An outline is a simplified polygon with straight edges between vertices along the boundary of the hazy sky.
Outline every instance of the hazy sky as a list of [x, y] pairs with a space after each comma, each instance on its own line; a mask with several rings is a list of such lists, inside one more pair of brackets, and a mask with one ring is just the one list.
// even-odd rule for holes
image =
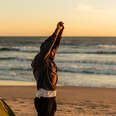
[[36, 36], [41, 35], [46, 36], [52, 33], [58, 21], [63, 21], [65, 25], [65, 29], [64, 34], [66, 36], [116, 36], [116, 0], [0, 0], [0, 35], [21, 35]]

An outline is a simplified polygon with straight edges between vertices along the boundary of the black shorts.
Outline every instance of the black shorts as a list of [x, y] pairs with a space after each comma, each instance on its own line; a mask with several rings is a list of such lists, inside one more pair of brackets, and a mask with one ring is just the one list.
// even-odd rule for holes
[[38, 114], [38, 116], [54, 116], [54, 113], [55, 115], [57, 105], [56, 104], [56, 97], [49, 98], [45, 97], [47, 98], [43, 97], [39, 97], [41, 98], [36, 97], [34, 100], [34, 104]]

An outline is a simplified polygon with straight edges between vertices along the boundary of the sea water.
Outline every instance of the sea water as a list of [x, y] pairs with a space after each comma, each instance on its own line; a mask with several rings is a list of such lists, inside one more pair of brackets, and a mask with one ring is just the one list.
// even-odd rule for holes
[[[78, 86], [95, 87], [99, 87], [116, 88], [116, 37], [63, 37], [57, 53], [56, 56], [55, 61], [57, 65], [58, 69], [58, 84], [64, 85]], [[41, 43], [45, 41], [44, 40], [48, 38], [46, 37], [0, 37], [0, 80], [4, 80], [23, 81], [31, 82], [35, 81], [32, 72], [31, 64], [32, 60], [37, 53], [39, 53]]]

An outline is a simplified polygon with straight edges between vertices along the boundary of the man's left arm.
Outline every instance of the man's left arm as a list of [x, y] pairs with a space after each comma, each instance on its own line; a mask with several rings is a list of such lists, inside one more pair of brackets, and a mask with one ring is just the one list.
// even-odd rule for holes
[[55, 43], [52, 49], [52, 51], [55, 50], [56, 52], [59, 47], [62, 36], [64, 28], [59, 32], [59, 33]]

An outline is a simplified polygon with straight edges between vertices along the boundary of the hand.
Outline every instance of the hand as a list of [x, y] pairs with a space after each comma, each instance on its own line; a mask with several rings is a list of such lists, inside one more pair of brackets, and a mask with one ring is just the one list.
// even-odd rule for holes
[[63, 26], [64, 23], [63, 22], [59, 22], [57, 25], [57, 29], [61, 30], [64, 29], [64, 24]]

